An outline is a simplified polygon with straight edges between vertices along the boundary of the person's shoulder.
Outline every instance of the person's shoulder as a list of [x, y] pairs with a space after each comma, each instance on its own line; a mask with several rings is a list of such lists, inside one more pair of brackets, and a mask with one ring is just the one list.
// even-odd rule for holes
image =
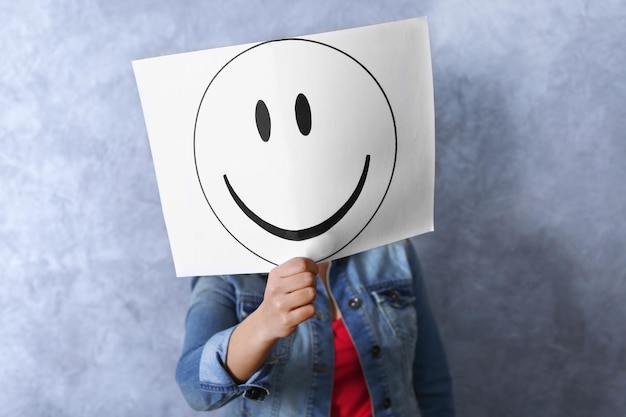
[[381, 246], [359, 253], [347, 257], [340, 261], [348, 273], [353, 273], [359, 276], [361, 280], [367, 280], [369, 279], [378, 281], [397, 280], [404, 280], [410, 278], [415, 265], [417, 264], [417, 260], [414, 249], [410, 240], [406, 239]]
[[415, 257], [415, 250], [412, 242], [408, 239], [398, 241], [380, 246], [348, 257], [358, 262], [384, 262], [395, 261], [408, 262], [411, 258]]
[[254, 273], [252, 274], [231, 274], [215, 275], [195, 277], [191, 287], [194, 292], [216, 289], [229, 290], [239, 293], [255, 293], [264, 289], [267, 278], [267, 274], [261, 273]]
[[193, 289], [197, 285], [201, 285], [206, 286], [215, 285], [220, 282], [221, 282], [233, 285], [237, 285], [240, 283], [248, 282], [252, 280], [263, 280], [263, 281], [267, 279], [267, 273], [253, 273], [249, 274], [228, 274], [214, 275], [196, 276], [192, 278], [191, 285]]

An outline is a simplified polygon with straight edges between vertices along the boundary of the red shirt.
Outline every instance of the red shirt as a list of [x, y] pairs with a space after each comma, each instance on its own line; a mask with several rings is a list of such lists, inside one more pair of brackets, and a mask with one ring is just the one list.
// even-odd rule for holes
[[365, 379], [362, 370], [357, 351], [341, 318], [332, 322], [334, 338], [335, 359], [334, 372], [334, 379], [331, 406], [331, 417], [371, 417], [372, 413], [371, 402]]

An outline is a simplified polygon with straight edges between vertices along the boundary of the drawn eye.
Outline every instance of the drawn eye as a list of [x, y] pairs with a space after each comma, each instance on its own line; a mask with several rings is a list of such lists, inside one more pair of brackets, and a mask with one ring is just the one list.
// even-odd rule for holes
[[271, 122], [269, 112], [267, 107], [263, 100], [259, 100], [256, 105], [255, 114], [257, 129], [262, 140], [265, 142], [269, 141], [271, 130]]
[[310, 133], [311, 129], [311, 111], [310, 106], [308, 100], [304, 94], [300, 93], [296, 99], [295, 108], [296, 120], [301, 134], [306, 136]]

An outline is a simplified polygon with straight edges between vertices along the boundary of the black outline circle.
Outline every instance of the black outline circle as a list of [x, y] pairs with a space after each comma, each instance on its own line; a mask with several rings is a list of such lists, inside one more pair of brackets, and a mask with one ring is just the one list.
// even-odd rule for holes
[[241, 245], [247, 250], [256, 256], [273, 265], [278, 265], [278, 264], [258, 254], [243, 243], [226, 227], [213, 208], [209, 200], [203, 187], [198, 168], [196, 153], [196, 132], [200, 110], [205, 97], [212, 84], [219, 74], [232, 62], [240, 56], [251, 50], [267, 44], [288, 41], [296, 41], [309, 42], [330, 48], [340, 53], [349, 58], [360, 66], [373, 79], [383, 95], [387, 103], [392, 119], [394, 131], [394, 138], [395, 144], [393, 165], [391, 174], [386, 188], [382, 198], [372, 215], [362, 228], [344, 245], [336, 251], [325, 257], [314, 262], [320, 262], [329, 258], [341, 251], [355, 240], [371, 222], [378, 212], [388, 193], [395, 171], [397, 157], [398, 147], [397, 128], [394, 113], [386, 93], [378, 81], [374, 76], [366, 67], [353, 57], [347, 53], [333, 46], [321, 42], [308, 39], [294, 38], [286, 38], [262, 42], [242, 51], [226, 62], [214, 76], [209, 83], [202, 96], [199, 103], [194, 125], [193, 150], [196, 173], [201, 190], [211, 210], [224, 229]]

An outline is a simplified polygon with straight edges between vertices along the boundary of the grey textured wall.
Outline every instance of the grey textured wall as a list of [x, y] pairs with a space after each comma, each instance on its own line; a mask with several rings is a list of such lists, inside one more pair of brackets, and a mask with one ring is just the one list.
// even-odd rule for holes
[[130, 63], [133, 59], [286, 36], [331, 30], [423, 15], [429, 15], [435, 80], [437, 137], [436, 232], [417, 238], [431, 296], [448, 348], [460, 416], [626, 416], [626, 255], [626, 45], [626, 5], [620, 0], [489, 1], [485, 0], [413, 1], [164, 1], [79, 0], [23, 2], [0, 0], [0, 416], [192, 416], [173, 380], [188, 295], [188, 281], [175, 279], [138, 96]]

